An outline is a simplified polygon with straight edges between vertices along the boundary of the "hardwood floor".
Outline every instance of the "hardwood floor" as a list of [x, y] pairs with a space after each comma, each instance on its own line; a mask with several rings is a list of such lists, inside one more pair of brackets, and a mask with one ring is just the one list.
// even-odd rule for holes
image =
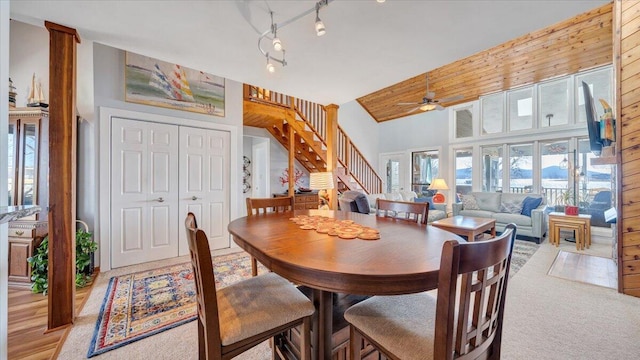
[[549, 275], [580, 282], [617, 289], [617, 266], [611, 258], [602, 257], [565, 251], [561, 250], [558, 254], [548, 273]]
[[[40, 294], [34, 294], [28, 289], [9, 288], [8, 293], [8, 360], [37, 360], [54, 359], [57, 353], [57, 346], [63, 342], [70, 327], [63, 329], [46, 333], [47, 323], [47, 297]], [[75, 302], [78, 315], [90, 293], [92, 286], [76, 289]]]

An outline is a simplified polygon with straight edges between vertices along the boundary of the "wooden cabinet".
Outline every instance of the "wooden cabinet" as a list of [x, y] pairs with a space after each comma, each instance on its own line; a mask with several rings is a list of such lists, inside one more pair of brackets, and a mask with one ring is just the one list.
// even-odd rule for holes
[[47, 222], [48, 210], [48, 171], [49, 165], [48, 158], [48, 129], [49, 119], [47, 110], [40, 108], [18, 108], [9, 110], [8, 149], [8, 205], [40, 205], [41, 211], [36, 214], [9, 223], [9, 279], [10, 285], [30, 283], [30, 269], [26, 259], [33, 255], [33, 250], [37, 247], [48, 232]]
[[294, 199], [294, 210], [314, 209], [318, 209], [319, 202], [318, 193], [307, 193], [305, 194], [295, 194]]

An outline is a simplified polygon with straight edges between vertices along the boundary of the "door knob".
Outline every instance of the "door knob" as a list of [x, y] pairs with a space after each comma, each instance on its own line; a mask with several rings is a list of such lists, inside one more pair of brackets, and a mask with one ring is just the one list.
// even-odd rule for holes
[[152, 200], [154, 201], [161, 202], [161, 203], [165, 201], [163, 198], [164, 197], [159, 197], [159, 198]]
[[196, 201], [194, 200], [198, 200], [198, 196], [197, 198], [194, 194], [194, 196], [192, 196], [191, 200]]

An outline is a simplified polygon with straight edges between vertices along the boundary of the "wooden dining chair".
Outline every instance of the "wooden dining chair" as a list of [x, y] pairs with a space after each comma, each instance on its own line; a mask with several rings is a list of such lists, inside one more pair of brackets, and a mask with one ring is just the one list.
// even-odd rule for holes
[[385, 199], [376, 199], [376, 216], [389, 217], [411, 221], [423, 224], [427, 224], [428, 217], [429, 203], [424, 203], [408, 202], [384, 200]]
[[[197, 229], [195, 215], [189, 212], [185, 222], [196, 288], [198, 320], [198, 343], [200, 360], [230, 359], [274, 336], [297, 326], [301, 326], [300, 336], [301, 342], [299, 359], [311, 360], [310, 337], [311, 318], [315, 310], [310, 300], [287, 280], [274, 273], [253, 277], [220, 289], [216, 289], [214, 270], [207, 236], [203, 230]], [[272, 342], [272, 352], [276, 350]]]
[[[294, 208], [294, 198], [291, 196], [287, 197], [265, 198], [246, 198], [247, 216], [252, 216], [271, 212], [292, 211]], [[252, 276], [257, 276], [258, 267], [256, 258], [251, 255], [251, 270]]]
[[453, 359], [500, 359], [500, 351], [503, 315], [511, 257], [516, 231], [515, 224], [509, 224], [500, 236], [488, 241], [460, 243], [455, 240], [446, 241], [443, 246], [439, 273], [437, 299], [427, 293], [391, 296], [375, 296], [351, 307], [345, 312], [344, 317], [350, 324], [350, 347], [352, 360], [361, 359], [364, 340], [388, 358], [405, 360], [420, 359], [448, 360]]

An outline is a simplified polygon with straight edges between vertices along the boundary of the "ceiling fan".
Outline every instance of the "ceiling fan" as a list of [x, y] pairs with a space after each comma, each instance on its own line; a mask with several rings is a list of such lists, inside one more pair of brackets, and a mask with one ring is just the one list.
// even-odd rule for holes
[[446, 98], [440, 99], [435, 99], [435, 93], [429, 91], [429, 87], [428, 74], [426, 77], [426, 92], [421, 102], [399, 103], [396, 105], [402, 106], [406, 106], [410, 105], [415, 107], [410, 110], [406, 113], [411, 113], [419, 109], [422, 111], [441, 110], [445, 108], [440, 104], [460, 100], [464, 98], [463, 95], [458, 95]]

